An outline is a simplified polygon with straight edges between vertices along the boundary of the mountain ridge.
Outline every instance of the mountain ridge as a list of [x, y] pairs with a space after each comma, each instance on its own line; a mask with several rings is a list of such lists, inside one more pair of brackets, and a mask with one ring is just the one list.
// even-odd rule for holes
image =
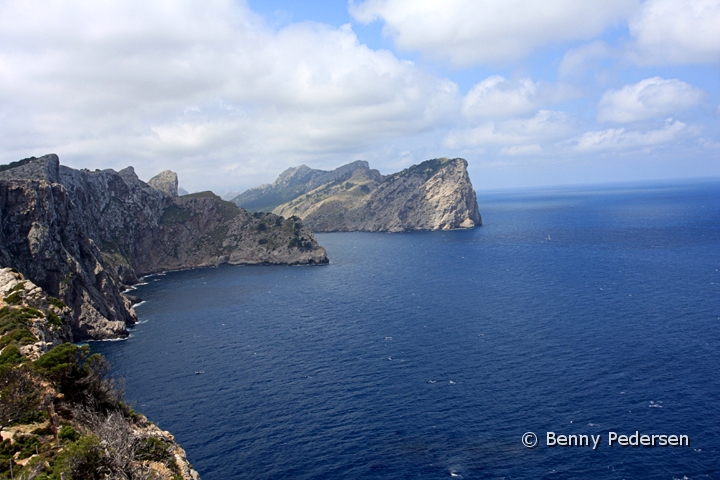
[[314, 170], [304, 165], [285, 170], [275, 182], [251, 189], [232, 199], [241, 208], [260, 208], [285, 217], [296, 216], [315, 232], [346, 231], [383, 231], [394, 232], [418, 230], [442, 230], [460, 228], [474, 228], [482, 224], [475, 193], [467, 172], [467, 162], [462, 158], [449, 159], [444, 157], [429, 160], [392, 174], [383, 176], [364, 161], [356, 161], [331, 171]]

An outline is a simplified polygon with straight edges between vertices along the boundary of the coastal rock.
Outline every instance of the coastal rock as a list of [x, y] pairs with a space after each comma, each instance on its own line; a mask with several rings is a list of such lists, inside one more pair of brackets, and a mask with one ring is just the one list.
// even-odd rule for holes
[[178, 197], [178, 177], [176, 173], [169, 170], [165, 170], [149, 180], [148, 185], [172, 197]]
[[315, 232], [348, 231], [379, 231], [396, 232], [416, 230], [442, 230], [477, 227], [482, 224], [475, 193], [467, 173], [467, 162], [463, 159], [440, 158], [427, 161], [391, 175], [383, 176], [376, 170], [371, 170], [366, 162], [354, 162], [331, 172], [324, 172], [301, 167], [285, 171], [275, 183], [253, 189], [234, 199], [238, 206], [272, 208], [273, 213], [285, 217], [296, 216]]
[[311, 231], [296, 220], [285, 220], [273, 214], [250, 214], [209, 192], [173, 197], [141, 181], [131, 167], [121, 170], [77, 170], [59, 165], [57, 156], [52, 154], [0, 167], [0, 263], [15, 268], [51, 295], [60, 299], [72, 309], [71, 323], [73, 340], [115, 338], [127, 336], [126, 325], [134, 323], [137, 319], [130, 300], [120, 293], [128, 286], [137, 282], [140, 276], [169, 270], [229, 264], [311, 264], [328, 263], [326, 251], [318, 245]]
[[[73, 349], [74, 353], [64, 359], [78, 362], [74, 369], [67, 363], [61, 367], [74, 372], [71, 380], [69, 374], [61, 383], [42, 373], [42, 356], [73, 339], [68, 320], [73, 310], [49, 295], [13, 268], [0, 268], [0, 358], [2, 362], [4, 387], [27, 389], [26, 400], [16, 406], [27, 410], [25, 415], [11, 425], [2, 425], [2, 439], [14, 442], [32, 433], [38, 447], [36, 454], [26, 459], [16, 458], [14, 464], [14, 478], [39, 478], [37, 474], [42, 470], [42, 479], [62, 464], [62, 456], [58, 457], [56, 451], [59, 441], [65, 449], [74, 440], [61, 436], [55, 438], [52, 430], [62, 425], [78, 437], [87, 435], [86, 440], [94, 440], [107, 448], [94, 452], [99, 456], [104, 456], [100, 462], [107, 470], [107, 478], [128, 478], [127, 472], [140, 472], [141, 476], [131, 475], [130, 478], [139, 478], [199, 480], [199, 475], [191, 466], [184, 450], [170, 433], [162, 430], [141, 415], [131, 410], [119, 400], [115, 382], [107, 377], [107, 363], [96, 355], [90, 356], [88, 347], [64, 345], [65, 350]], [[0, 475], [6, 479], [10, 464], [0, 464]], [[39, 468], [26, 468], [33, 457], [39, 457]], [[32, 400], [37, 393], [30, 385], [41, 388], [43, 399]], [[10, 383], [21, 377], [30, 379], [31, 383]], [[18, 375], [12, 375], [13, 371], [26, 372]], [[30, 362], [34, 362], [34, 368], [27, 368]], [[65, 471], [64, 478], [70, 478], [69, 472]], [[12, 402], [12, 395], [7, 396]]]
[[[0, 342], [3, 346], [17, 342], [8, 339], [12, 337], [20, 338], [18, 346], [21, 354], [31, 360], [35, 360], [54, 346], [71, 341], [72, 337], [70, 326], [71, 309], [58, 300], [48, 297], [44, 291], [15, 270], [6, 267], [0, 269], [0, 311], [4, 313], [17, 309], [29, 313], [22, 326], [15, 325], [14, 330], [0, 331]], [[18, 334], [18, 329], [25, 330], [25, 334]]]

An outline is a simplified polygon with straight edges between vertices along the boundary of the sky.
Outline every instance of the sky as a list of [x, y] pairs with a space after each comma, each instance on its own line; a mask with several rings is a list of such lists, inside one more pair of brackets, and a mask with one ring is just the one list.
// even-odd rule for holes
[[1, 0], [0, 5], [0, 164], [55, 152], [62, 164], [77, 168], [120, 170], [131, 164], [143, 181], [168, 168], [179, 173], [180, 185], [190, 192], [210, 189], [221, 194], [272, 182], [284, 169], [302, 164], [328, 170], [361, 158], [385, 175], [434, 157], [462, 157], [468, 161], [471, 179], [477, 191], [511, 188], [720, 177], [720, 0], [351, 0], [288, 1], [276, 0], [143, 0], [63, 1]]

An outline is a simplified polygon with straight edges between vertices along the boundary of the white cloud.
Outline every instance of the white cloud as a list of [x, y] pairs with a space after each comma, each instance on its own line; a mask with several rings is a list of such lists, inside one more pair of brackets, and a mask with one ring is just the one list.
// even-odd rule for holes
[[[64, 162], [120, 168], [132, 163], [144, 179], [165, 168], [177, 169], [186, 188], [211, 184], [254, 183], [248, 176], [264, 175], [311, 159], [330, 166], [385, 139], [423, 133], [444, 124], [459, 111], [460, 101], [456, 83], [423, 72], [411, 62], [400, 60], [388, 51], [375, 51], [360, 43], [349, 25], [338, 28], [312, 23], [294, 24], [275, 32], [243, 3], [225, 0], [162, 2], [131, 1], [77, 2], [48, 2], [43, 4], [14, 0], [0, 3], [0, 106], [2, 156], [9, 160], [56, 151]], [[217, 170], [231, 172], [218, 179]]]
[[588, 132], [574, 139], [570, 143], [575, 151], [584, 152], [617, 151], [625, 151], [636, 148], [651, 149], [658, 146], [669, 144], [698, 133], [696, 129], [676, 120], [668, 119], [663, 128], [645, 131], [628, 130], [624, 128], [613, 128], [600, 131], [594, 131]]
[[498, 147], [511, 146], [525, 146], [558, 140], [567, 137], [574, 130], [574, 121], [564, 112], [541, 110], [533, 118], [507, 120], [496, 122], [492, 121], [483, 123], [475, 127], [451, 131], [444, 140], [444, 145], [449, 148], [458, 149], [494, 146]]
[[631, 85], [627, 85], [619, 90], [609, 90], [602, 97], [598, 105], [598, 122], [624, 123], [673, 115], [683, 110], [699, 104], [706, 95], [703, 91], [677, 79], [666, 80], [659, 77], [652, 77]]
[[603, 32], [606, 27], [623, 20], [637, 8], [639, 2], [635, 0], [607, 0], [603, 2], [568, 0], [548, 0], [541, 2], [530, 0], [422, 0], [367, 0], [357, 4], [350, 0], [350, 12], [360, 23], [381, 20], [385, 23], [383, 32], [393, 38], [397, 47], [403, 50], [420, 51], [430, 56], [448, 60], [457, 67], [478, 64], [507, 64], [518, 60], [548, 44], [591, 38]]
[[535, 155], [541, 153], [543, 149], [539, 144], [529, 144], [531, 145], [514, 146], [501, 148], [500, 153], [501, 155], [510, 156]]
[[598, 60], [613, 56], [613, 51], [607, 44], [601, 41], [595, 41], [588, 44], [570, 50], [564, 55], [558, 70], [559, 75], [565, 77], [584, 73], [588, 66], [594, 63]]
[[636, 39], [632, 56], [639, 64], [671, 64], [710, 63], [720, 61], [720, 0], [647, 0], [640, 11], [629, 22], [630, 32]]
[[467, 117], [501, 118], [528, 114], [550, 103], [554, 103], [570, 96], [571, 93], [567, 87], [562, 86], [558, 87], [539, 82], [534, 82], [528, 78], [523, 78], [515, 81], [511, 81], [499, 75], [494, 75], [474, 85], [463, 99], [462, 106], [462, 113]]

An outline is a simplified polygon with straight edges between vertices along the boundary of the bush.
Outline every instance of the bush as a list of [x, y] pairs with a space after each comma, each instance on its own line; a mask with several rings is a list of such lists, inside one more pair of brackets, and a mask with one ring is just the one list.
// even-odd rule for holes
[[18, 349], [15, 345], [10, 345], [5, 348], [0, 355], [0, 367], [5, 366], [17, 365], [22, 363], [23, 358]]
[[136, 451], [136, 459], [141, 460], [145, 460], [161, 462], [166, 462], [172, 459], [172, 453], [171, 453], [168, 445], [153, 437], [149, 437], [142, 440]]
[[5, 297], [4, 296], [4, 300], [7, 304], [12, 305], [18, 305], [22, 303], [22, 298], [19, 291], [16, 291]]
[[62, 309], [67, 308], [67, 305], [59, 299], [51, 296], [47, 300], [49, 304], [58, 308], [62, 310]]
[[59, 455], [53, 471], [55, 478], [61, 478], [61, 474], [66, 478], [71, 478], [74, 480], [93, 480], [99, 478], [103, 478], [113, 472], [110, 466], [110, 461], [105, 454], [104, 449], [99, 440], [95, 435], [86, 435], [76, 442], [68, 444]]
[[19, 459], [24, 459], [29, 457], [35, 454], [36, 448], [40, 446], [40, 442], [37, 436], [33, 435], [17, 435], [13, 438], [14, 442], [13, 446], [16, 450], [20, 452]]
[[79, 440], [81, 436], [75, 429], [68, 425], [63, 425], [60, 429], [57, 436], [61, 439], [66, 440], [71, 442], [75, 442]]
[[49, 323], [54, 326], [60, 327], [63, 325], [62, 321], [59, 316], [50, 310], [49, 309], [46, 313], [46, 317]]

